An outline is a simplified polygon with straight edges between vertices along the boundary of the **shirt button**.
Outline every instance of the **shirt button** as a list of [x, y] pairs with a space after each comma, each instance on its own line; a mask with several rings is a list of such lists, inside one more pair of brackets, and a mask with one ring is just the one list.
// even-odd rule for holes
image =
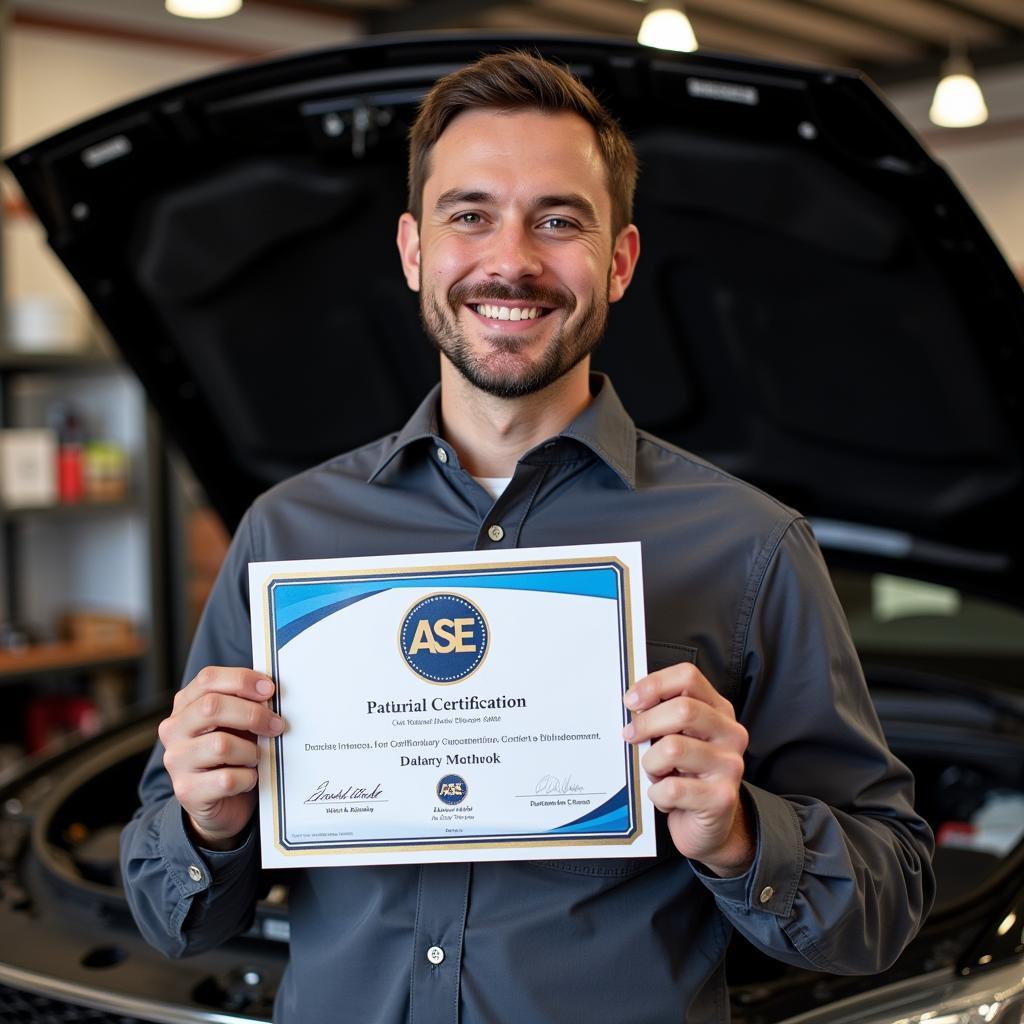
[[188, 867], [188, 875], [194, 882], [198, 882], [202, 881], [203, 877], [202, 871], [197, 865], [193, 864]]
[[759, 901], [763, 904], [768, 903], [773, 897], [775, 892], [772, 886], [764, 886], [759, 895]]
[[487, 529], [488, 537], [494, 542], [500, 542], [503, 538], [505, 534], [503, 529], [499, 524], [494, 524]]
[[448, 454], [446, 450], [442, 447], [437, 447], [436, 452], [437, 460], [443, 464], [447, 464], [448, 460]]
[[440, 965], [445, 958], [444, 950], [438, 946], [431, 946], [427, 952], [427, 958], [430, 963], [435, 966]]

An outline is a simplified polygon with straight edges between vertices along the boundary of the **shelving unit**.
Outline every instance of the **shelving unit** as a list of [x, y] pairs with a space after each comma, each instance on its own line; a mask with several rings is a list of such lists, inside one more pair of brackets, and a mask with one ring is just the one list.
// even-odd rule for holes
[[[118, 705], [161, 700], [178, 680], [184, 659], [185, 583], [180, 566], [184, 562], [177, 479], [160, 424], [143, 399], [141, 387], [123, 363], [98, 343], [84, 352], [54, 343], [48, 351], [27, 351], [6, 339], [8, 304], [49, 297], [73, 312], [52, 333], [74, 335], [86, 332], [86, 316], [64, 271], [47, 251], [45, 238], [16, 188], [5, 188], [0, 210], [0, 366], [0, 428], [50, 426], [44, 412], [25, 408], [18, 395], [26, 381], [64, 392], [96, 427], [96, 436], [107, 436], [131, 452], [130, 492], [122, 499], [28, 508], [0, 506], [0, 627], [12, 623], [31, 631], [27, 646], [10, 630], [0, 644], [0, 689], [5, 713], [0, 718], [0, 767], [23, 754], [31, 711], [66, 698], [95, 697], [99, 718], [117, 713]], [[57, 627], [63, 611], [90, 608], [129, 616], [135, 628], [111, 633], [105, 642], [73, 642]], [[0, 106], [0, 137], [7, 152], [25, 140], [9, 92]], [[57, 89], [53, 98], [32, 107], [46, 124], [75, 120], [78, 101], [65, 104]], [[0, 47], [0, 93], [24, 83], [14, 77], [7, 48]], [[0, 36], [9, 26], [11, 3], [0, 0]], [[98, 86], [92, 101], [102, 106], [105, 84]]]
[[[17, 744], [20, 723], [30, 706], [56, 696], [73, 700], [91, 696], [94, 687], [101, 684], [104, 696], [96, 701], [102, 715], [116, 714], [116, 706], [144, 702], [167, 690], [165, 567], [167, 558], [163, 486], [165, 474], [163, 446], [155, 419], [148, 412], [139, 385], [119, 360], [97, 349], [84, 352], [16, 352], [0, 347], [0, 428], [46, 426], [47, 410], [55, 403], [75, 404], [98, 437], [113, 439], [130, 454], [128, 493], [113, 500], [84, 500], [38, 507], [6, 507], [0, 502], [0, 621], [29, 638], [0, 648], [0, 682], [8, 709], [18, 709], [0, 729], [0, 744]], [[74, 611], [112, 614], [131, 619], [135, 627], [105, 639], [73, 640], [59, 634], [59, 618]]]

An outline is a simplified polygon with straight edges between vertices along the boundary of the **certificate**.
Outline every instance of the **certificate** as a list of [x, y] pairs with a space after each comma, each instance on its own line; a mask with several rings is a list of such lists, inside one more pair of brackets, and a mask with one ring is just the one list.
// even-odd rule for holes
[[653, 808], [647, 799], [639, 761], [643, 749], [624, 743], [620, 732], [630, 717], [621, 700], [628, 686], [646, 673], [640, 544], [618, 544], [249, 564], [254, 667], [276, 680], [272, 706], [287, 722], [283, 735], [261, 742], [259, 784], [262, 855], [265, 868], [424, 862], [655, 856]]

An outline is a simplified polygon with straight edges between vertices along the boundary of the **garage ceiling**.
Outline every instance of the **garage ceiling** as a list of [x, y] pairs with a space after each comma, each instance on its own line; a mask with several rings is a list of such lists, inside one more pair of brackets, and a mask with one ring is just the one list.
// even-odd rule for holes
[[[209, 21], [177, 18], [164, 12], [163, 0], [0, 0], [0, 12], [6, 4], [16, 24], [112, 33], [126, 39], [187, 43], [250, 59], [289, 49], [332, 44], [368, 33], [467, 29], [555, 34], [598, 34], [634, 38], [648, 6], [646, 0], [247, 0], [240, 15]], [[884, 87], [917, 79], [934, 79], [953, 45], [964, 46], [978, 69], [1024, 63], [1024, 0], [683, 0], [702, 49], [763, 58], [861, 69]]]
[[[1024, 61], [1024, 0], [687, 0], [686, 9], [702, 48], [781, 60], [861, 68], [882, 84], [934, 75], [947, 55], [951, 42], [965, 46], [978, 68]], [[372, 33], [432, 29], [470, 28], [569, 33], [600, 33], [634, 37], [648, 5], [637, 0], [280, 0], [282, 5], [348, 16]]]

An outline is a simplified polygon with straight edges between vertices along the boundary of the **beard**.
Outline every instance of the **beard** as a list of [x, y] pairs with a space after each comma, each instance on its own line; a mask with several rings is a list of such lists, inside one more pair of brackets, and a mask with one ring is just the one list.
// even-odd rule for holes
[[[472, 287], [463, 283], [456, 284], [448, 292], [446, 309], [434, 293], [428, 295], [423, 289], [421, 276], [420, 313], [423, 329], [432, 343], [471, 385], [488, 394], [507, 399], [522, 397], [542, 391], [576, 366], [596, 348], [605, 333], [608, 315], [607, 289], [602, 297], [598, 292], [583, 310], [578, 322], [570, 329], [567, 324], [579, 305], [571, 293], [531, 286], [515, 287], [492, 283]], [[482, 354], [474, 354], [472, 345], [458, 320], [459, 313], [470, 297], [479, 300], [506, 300], [554, 308], [545, 316], [563, 316], [562, 322], [539, 358], [530, 364], [515, 357], [531, 344], [526, 339], [497, 332], [485, 337], [486, 349]]]

